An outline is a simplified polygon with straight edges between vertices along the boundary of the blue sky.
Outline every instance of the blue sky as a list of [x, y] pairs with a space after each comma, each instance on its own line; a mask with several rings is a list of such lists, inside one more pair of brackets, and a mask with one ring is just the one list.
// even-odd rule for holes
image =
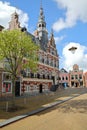
[[[66, 69], [71, 69], [74, 63], [79, 65], [81, 69], [87, 70], [87, 27], [87, 0], [46, 0], [42, 0], [42, 5], [44, 10], [45, 20], [47, 24], [47, 29], [50, 37], [51, 28], [52, 29], [53, 27], [56, 44], [57, 48], [60, 58], [60, 68], [63, 67]], [[0, 15], [1, 13], [0, 20], [0, 24], [6, 27], [8, 27], [8, 23], [12, 12], [13, 13], [15, 9], [16, 6], [19, 11], [20, 22], [22, 23], [22, 26], [27, 26], [29, 32], [33, 33], [36, 28], [36, 27], [38, 20], [39, 13], [41, 2], [41, 0], [27, 0], [23, 1], [19, 0], [1, 0], [0, 3]], [[71, 47], [76, 45], [77, 49], [75, 53], [76, 54], [73, 54], [67, 50]]]

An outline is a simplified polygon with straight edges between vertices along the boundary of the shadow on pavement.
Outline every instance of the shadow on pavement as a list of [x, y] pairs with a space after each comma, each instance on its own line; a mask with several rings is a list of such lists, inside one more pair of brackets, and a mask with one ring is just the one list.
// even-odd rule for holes
[[71, 113], [69, 112], [76, 113], [80, 113], [84, 114], [82, 113], [87, 114], [87, 99], [83, 99], [85, 100], [70, 100], [61, 104], [46, 110], [42, 112], [37, 114], [39, 116], [43, 114], [45, 114], [54, 110], [58, 110], [58, 112], [67, 113]]

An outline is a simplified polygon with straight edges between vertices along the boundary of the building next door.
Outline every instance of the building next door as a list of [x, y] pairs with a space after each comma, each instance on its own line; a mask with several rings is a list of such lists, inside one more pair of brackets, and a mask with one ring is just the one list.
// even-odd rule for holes
[[20, 96], [20, 81], [16, 81], [15, 86], [15, 96]]

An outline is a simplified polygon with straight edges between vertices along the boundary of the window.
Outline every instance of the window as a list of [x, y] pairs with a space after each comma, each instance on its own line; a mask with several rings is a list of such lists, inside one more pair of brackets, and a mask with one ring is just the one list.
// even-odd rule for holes
[[44, 24], [42, 24], [42, 27], [44, 27]]
[[72, 74], [71, 77], [72, 81], [74, 78], [74, 76]]
[[3, 82], [3, 85], [2, 92], [11, 92], [11, 82]]
[[78, 75], [75, 75], [75, 79], [78, 79]]
[[41, 24], [39, 24], [39, 27], [41, 27]]
[[8, 60], [4, 62], [4, 66], [5, 68], [10, 70], [10, 65], [8, 61]]
[[68, 77], [66, 77], [66, 80], [68, 80]]
[[47, 64], [49, 65], [49, 60], [47, 60]]
[[30, 77], [33, 78], [34, 78], [34, 73], [30, 73]]
[[54, 67], [56, 67], [56, 63], [55, 62]]
[[39, 61], [42, 62], [42, 56], [43, 55], [39, 54]]
[[3, 76], [3, 80], [11, 80], [11, 75], [7, 73], [4, 73]]
[[42, 60], [42, 63], [44, 63], [44, 57]]
[[51, 61], [50, 65], [53, 66], [53, 61]]
[[61, 80], [61, 77], [59, 77], [59, 80]]
[[62, 77], [62, 80], [64, 80], [64, 77]]
[[43, 79], [45, 79], [45, 75], [43, 73]]
[[25, 86], [25, 91], [28, 92], [29, 92], [30, 88], [30, 86]]
[[44, 61], [46, 65], [47, 62], [47, 57], [45, 55]]
[[35, 72], [34, 77], [37, 78], [37, 74]]
[[80, 73], [79, 78], [80, 79], [82, 79], [82, 75]]
[[48, 80], [49, 79], [49, 75], [47, 75]]
[[51, 54], [54, 55], [54, 53], [53, 48]]
[[51, 65], [51, 59], [49, 57], [49, 65]]
[[37, 78], [40, 78], [40, 75], [41, 74], [37, 73]]
[[30, 77], [30, 69], [28, 67], [25, 72], [25, 77], [28, 76], [26, 77]]

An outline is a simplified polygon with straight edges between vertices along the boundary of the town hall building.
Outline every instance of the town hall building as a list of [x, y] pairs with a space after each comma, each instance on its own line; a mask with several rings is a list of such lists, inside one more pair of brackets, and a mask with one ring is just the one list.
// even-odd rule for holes
[[[19, 20], [19, 16], [16, 11], [12, 15], [10, 23], [9, 21], [9, 26], [8, 30], [19, 29], [21, 30], [19, 31], [24, 31], [31, 37], [35, 44], [40, 45], [40, 49], [38, 53], [38, 69], [36, 73], [31, 72], [29, 68], [26, 69], [21, 71], [21, 76], [19, 77], [18, 78], [16, 82], [15, 93], [16, 96], [19, 96], [24, 94], [28, 94], [41, 93], [47, 91], [49, 91], [52, 87], [52, 86], [56, 85], [56, 86], [58, 85], [58, 81], [59, 65], [59, 56], [56, 47], [53, 31], [51, 31], [50, 38], [48, 36], [48, 32], [46, 26], [45, 18], [44, 16], [44, 12], [42, 6], [41, 6], [38, 20], [37, 24], [37, 28], [34, 33], [34, 34], [29, 33], [25, 27], [21, 27], [20, 24]], [[2, 96], [6, 94], [11, 95], [12, 93], [12, 83], [10, 75], [6, 72], [4, 72], [3, 68], [0, 64], [1, 69], [0, 67], [0, 96]], [[0, 31], [2, 31], [4, 27], [2, 26], [0, 26]]]

